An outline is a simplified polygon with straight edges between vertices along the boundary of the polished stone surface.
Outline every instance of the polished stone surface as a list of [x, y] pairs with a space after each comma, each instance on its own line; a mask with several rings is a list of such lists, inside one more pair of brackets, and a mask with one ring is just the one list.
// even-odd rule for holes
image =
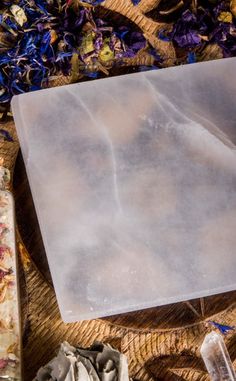
[[13, 112], [50, 267], [62, 316], [66, 322], [97, 317], [183, 300], [235, 289], [236, 247], [235, 225], [236, 221], [236, 115], [235, 111], [236, 95], [235, 58], [227, 59], [76, 84], [18, 96], [13, 98]]

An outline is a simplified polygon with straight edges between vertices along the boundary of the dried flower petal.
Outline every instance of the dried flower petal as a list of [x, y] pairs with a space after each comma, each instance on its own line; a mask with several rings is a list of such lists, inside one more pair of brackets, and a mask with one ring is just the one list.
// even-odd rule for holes
[[109, 40], [106, 44], [105, 42], [102, 48], [99, 53], [99, 57], [101, 61], [105, 62], [110, 61], [114, 58], [114, 51], [112, 51], [109, 45]]
[[8, 360], [4, 359], [0, 359], [0, 369], [4, 369], [8, 364]]
[[214, 45], [218, 45], [225, 57], [236, 56], [236, 28], [232, 13], [230, 10], [236, 9], [236, 4], [235, 0], [231, 0], [231, 3], [220, 1], [212, 1], [204, 5], [199, 3], [198, 3], [194, 12], [190, 9], [185, 10], [174, 25], [171, 33], [167, 34], [167, 38], [173, 41], [175, 45], [181, 48], [185, 48], [185, 62], [189, 62], [188, 53], [198, 49], [198, 51], [203, 49], [207, 46]]
[[226, 334], [231, 331], [234, 331], [236, 327], [232, 326], [225, 325], [218, 323], [214, 321], [209, 321], [208, 323], [212, 325], [219, 330], [222, 334]]
[[2, 239], [8, 232], [9, 231], [7, 225], [3, 223], [0, 223], [0, 239]]
[[[60, 74], [71, 76], [73, 70], [73, 78], [77, 80], [83, 76], [95, 78], [101, 73], [108, 74], [108, 70], [112, 67], [115, 62], [119, 64], [123, 57], [132, 57], [147, 44], [142, 33], [133, 32], [129, 26], [114, 27], [111, 23], [96, 16], [95, 6], [103, 2], [99, 0], [91, 0], [85, 1], [75, 0], [71, 1], [61, 0], [40, 0], [34, 1], [22, 0], [6, 9], [3, 20], [0, 16], [0, 104], [8, 105], [13, 95], [39, 89], [48, 85], [48, 79]], [[75, 74], [75, 64], [72, 69], [72, 59], [73, 55], [78, 55], [78, 60], [84, 67], [79, 69], [79, 73]], [[2, 129], [0, 136], [3, 140], [11, 141], [11, 137]]]
[[21, 26], [22, 26], [27, 22], [27, 18], [25, 13], [23, 9], [19, 6], [15, 4], [13, 4], [10, 8], [10, 10], [18, 24]]
[[232, 23], [233, 19], [232, 13], [230, 12], [221, 12], [218, 17], [217, 19], [220, 21], [228, 23]]
[[50, 44], [52, 44], [57, 40], [58, 36], [55, 30], [52, 29], [50, 32]]
[[0, 378], [18, 379], [20, 375], [20, 365], [18, 357], [20, 349], [19, 336], [19, 325], [18, 314], [19, 314], [16, 283], [16, 274], [15, 241], [13, 211], [13, 199], [9, 192], [5, 190], [6, 183], [8, 183], [10, 178], [10, 174], [8, 170], [2, 166], [4, 161], [0, 159], [0, 183], [1, 187], [0, 198], [1, 202], [0, 209], [0, 234], [2, 237], [4, 232], [4, 245], [1, 241], [0, 250], [0, 331], [1, 353], [2, 358], [0, 360]]
[[[8, 257], [12, 257], [13, 254], [12, 253], [11, 249], [6, 245], [1, 245], [0, 248], [0, 260], [1, 262], [4, 258]], [[3, 205], [1, 206], [3, 207], [7, 205], [5, 204]]]
[[[0, 130], [0, 141], [2, 138], [2, 140], [10, 142], [13, 142], [13, 140], [10, 134], [7, 130], [1, 129]], [[0, 93], [0, 97], [2, 95], [4, 94], [3, 92], [1, 95], [1, 91]], [[4, 89], [4, 91], [5, 93], [6, 89]]]
[[[8, 205], [8, 200], [4, 197], [0, 195], [0, 207], [4, 207]], [[1, 254], [2, 254], [4, 250], [0, 245], [0, 261], [1, 259]]]
[[8, 354], [12, 353], [10, 354], [15, 354], [15, 356], [18, 351], [18, 345], [17, 343], [13, 343], [8, 347], [7, 352]]

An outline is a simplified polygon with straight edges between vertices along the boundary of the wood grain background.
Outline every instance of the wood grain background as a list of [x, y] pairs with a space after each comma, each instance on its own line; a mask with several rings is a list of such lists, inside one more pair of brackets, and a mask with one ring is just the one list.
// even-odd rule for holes
[[[16, 159], [16, 163], [13, 179], [13, 187], [16, 203], [16, 217], [18, 228], [18, 242], [20, 273], [22, 316], [23, 336], [24, 380], [29, 381], [33, 379], [38, 368], [49, 361], [56, 353], [61, 342], [67, 339], [71, 344], [88, 347], [96, 340], [108, 342], [128, 356], [130, 376], [135, 380], [149, 381], [154, 380], [182, 381], [187, 380], [192, 381], [209, 379], [200, 356], [199, 349], [205, 335], [211, 328], [207, 321], [213, 320], [223, 324], [236, 325], [236, 292], [232, 292], [196, 300], [124, 314], [107, 318], [70, 324], [63, 323], [60, 316], [52, 284], [45, 253], [21, 154], [17, 155], [19, 147], [13, 122], [6, 120], [3, 127], [10, 132], [14, 139], [14, 143], [6, 142], [0, 142], [0, 155], [4, 160], [4, 164], [13, 172]], [[177, 65], [175, 50], [171, 43], [160, 41], [157, 37], [157, 32], [164, 26], [169, 29], [172, 24], [164, 25], [157, 16], [156, 8], [162, 0], [143, 0], [135, 8], [129, 0], [105, 0], [103, 6], [108, 15], [116, 14], [116, 19], [124, 17], [138, 28], [142, 30], [151, 45], [158, 49], [164, 58], [164, 66]], [[236, 367], [236, 334], [232, 332], [225, 339], [232, 359]], [[222, 57], [218, 46], [212, 45], [202, 52], [202, 59], [207, 60]], [[142, 55], [133, 61], [125, 64], [131, 66], [140, 63], [144, 64], [150, 57]], [[62, 85], [68, 83], [68, 78], [58, 77], [51, 82], [51, 86]]]

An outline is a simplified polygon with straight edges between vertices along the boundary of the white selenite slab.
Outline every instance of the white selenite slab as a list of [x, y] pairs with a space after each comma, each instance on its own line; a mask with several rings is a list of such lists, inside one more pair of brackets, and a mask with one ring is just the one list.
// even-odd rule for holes
[[13, 98], [12, 106], [17, 129], [62, 317], [67, 322], [114, 314], [208, 295], [236, 289], [236, 119], [236, 57], [210, 62], [201, 63], [98, 80], [24, 94]]

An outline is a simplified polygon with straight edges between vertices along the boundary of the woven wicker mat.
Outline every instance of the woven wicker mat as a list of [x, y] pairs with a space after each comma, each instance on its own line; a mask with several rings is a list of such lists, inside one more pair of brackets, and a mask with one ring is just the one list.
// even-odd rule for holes
[[[209, 329], [208, 321], [212, 320], [234, 326], [236, 322], [236, 292], [229, 293], [194, 301], [182, 303], [106, 318], [72, 324], [64, 324], [60, 317], [54, 291], [50, 281], [50, 276], [29, 188], [21, 156], [18, 156], [14, 173], [14, 190], [16, 201], [16, 214], [18, 226], [17, 234], [19, 257], [22, 310], [24, 373], [24, 380], [29, 381], [34, 377], [38, 368], [50, 360], [56, 353], [60, 342], [66, 340], [73, 344], [87, 347], [96, 340], [108, 342], [128, 356], [130, 376], [138, 380], [202, 380], [209, 379], [199, 353], [199, 348], [204, 336]], [[160, 0], [144, 0], [134, 7], [130, 0], [106, 0], [103, 4], [105, 8], [123, 15], [137, 25], [144, 33], [150, 44], [157, 48], [165, 57], [166, 67], [175, 64], [175, 52], [171, 43], [160, 41], [155, 37], [158, 31], [163, 25], [156, 22], [146, 15], [157, 6]], [[9, 121], [4, 126], [14, 138], [14, 142], [0, 142], [0, 156], [4, 157], [5, 164], [13, 172], [19, 147], [13, 122]], [[226, 344], [236, 367], [236, 333], [226, 336]], [[202, 60], [214, 59], [220, 56], [219, 49], [215, 46], [210, 46], [203, 52]], [[53, 85], [62, 85], [68, 81], [63, 77], [56, 79]], [[130, 64], [140, 63], [144, 64], [148, 57], [141, 56]]]

